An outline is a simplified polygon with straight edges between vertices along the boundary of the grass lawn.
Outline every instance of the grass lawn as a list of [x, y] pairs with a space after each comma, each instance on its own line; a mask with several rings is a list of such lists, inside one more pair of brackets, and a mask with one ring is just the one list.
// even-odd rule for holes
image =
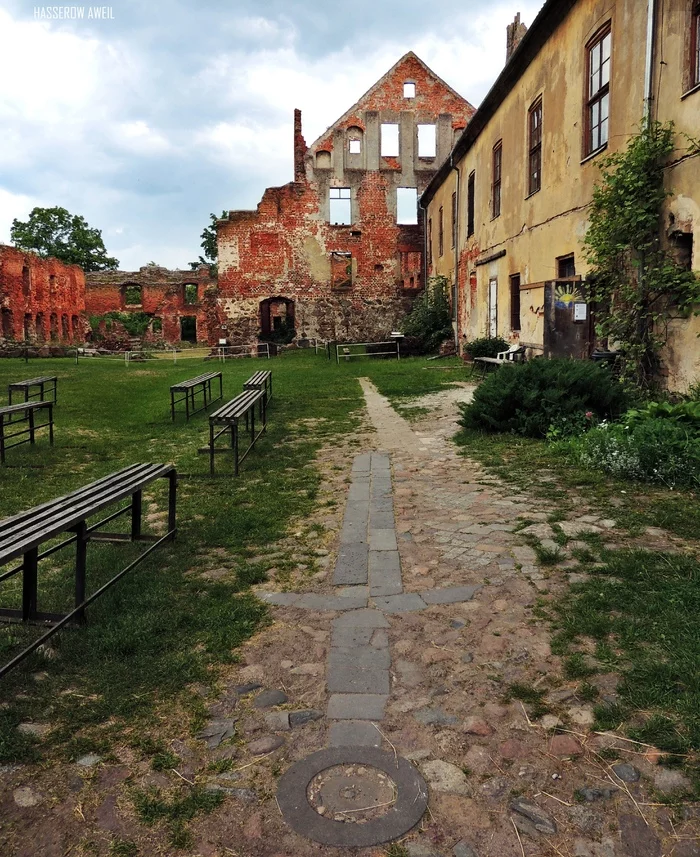
[[[216, 684], [218, 666], [236, 660], [236, 649], [266, 618], [266, 608], [248, 592], [251, 585], [262, 580], [268, 564], [259, 558], [294, 525], [299, 529], [316, 503], [319, 475], [314, 460], [319, 448], [353, 432], [359, 424], [363, 400], [357, 376], [369, 376], [389, 397], [407, 397], [435, 390], [466, 375], [456, 360], [449, 371], [432, 371], [434, 364], [418, 358], [399, 361], [358, 360], [338, 366], [310, 352], [286, 354], [271, 361], [233, 361], [223, 365], [194, 359], [162, 360], [127, 365], [116, 359], [86, 359], [76, 366], [71, 360], [0, 360], [0, 392], [11, 381], [42, 374], [59, 375], [55, 446], [50, 447], [42, 431], [34, 448], [24, 446], [9, 451], [7, 464], [0, 470], [0, 518], [39, 504], [137, 461], [174, 462], [179, 472], [177, 540], [154, 553], [88, 609], [88, 626], [54, 637], [47, 654], [36, 654], [1, 681], [0, 762], [39, 758], [39, 746], [14, 728], [22, 721], [50, 722], [55, 729], [41, 745], [41, 754], [71, 759], [88, 751], [104, 753], [133, 723], [153, 724], [167, 700], [185, 708], [195, 730], [201, 721], [201, 701], [186, 688], [195, 683]], [[221, 367], [224, 375], [224, 402], [240, 391], [243, 382], [255, 369], [272, 368], [274, 387], [267, 432], [245, 462], [239, 479], [233, 479], [229, 457], [218, 456], [216, 478], [208, 476], [208, 457], [196, 454], [207, 438], [207, 418], [202, 412], [186, 423], [182, 415], [172, 424], [169, 413], [169, 384]], [[68, 609], [72, 590], [72, 556], [69, 548], [40, 564], [40, 610]], [[93, 591], [127, 563], [134, 547], [92, 544], [88, 552], [88, 592]], [[0, 661], [5, 662], [38, 632], [15, 625], [0, 625]], [[21, 581], [18, 576], [0, 585], [0, 605], [18, 606]], [[234, 570], [225, 580], [206, 580], [197, 573], [218, 562]], [[145, 499], [146, 514], [164, 510], [165, 492], [154, 488]], [[291, 556], [274, 559], [279, 568], [295, 564]]]

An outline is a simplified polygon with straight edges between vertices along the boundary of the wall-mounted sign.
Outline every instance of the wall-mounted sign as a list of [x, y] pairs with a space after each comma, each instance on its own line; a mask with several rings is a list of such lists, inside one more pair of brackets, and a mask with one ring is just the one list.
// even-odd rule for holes
[[587, 304], [584, 302], [574, 302], [574, 322], [582, 322], [586, 321], [587, 317]]

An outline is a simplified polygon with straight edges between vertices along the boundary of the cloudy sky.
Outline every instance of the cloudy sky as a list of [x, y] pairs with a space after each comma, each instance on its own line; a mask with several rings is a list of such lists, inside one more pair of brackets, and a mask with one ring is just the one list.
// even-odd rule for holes
[[29, 0], [0, 0], [0, 243], [8, 243], [12, 218], [25, 219], [34, 206], [63, 206], [101, 230], [108, 252], [119, 259], [123, 270], [133, 270], [151, 261], [170, 267], [184, 267], [199, 254], [200, 233], [212, 211], [255, 207], [265, 187], [287, 183], [292, 177], [292, 109], [302, 109], [304, 136], [311, 143], [408, 50], [414, 50], [431, 68], [472, 103], [477, 106], [504, 65], [506, 26], [517, 11], [529, 25], [541, 5], [540, 0], [358, 0], [324, 3], [315, 0], [151, 0], [114, 0], [103, 20], [88, 19], [90, 6], [70, 6], [82, 19], [45, 19], [57, 6], [33, 6]]

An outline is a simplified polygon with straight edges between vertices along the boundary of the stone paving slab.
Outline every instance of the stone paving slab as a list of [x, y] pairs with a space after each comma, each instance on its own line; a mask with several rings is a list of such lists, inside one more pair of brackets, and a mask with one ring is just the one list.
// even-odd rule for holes
[[381, 736], [379, 732], [371, 722], [354, 720], [340, 720], [330, 725], [328, 742], [330, 746], [368, 746], [379, 747], [381, 743]]
[[259, 599], [266, 603], [278, 606], [295, 606], [301, 596], [297, 593], [265, 592], [257, 592], [256, 594]]
[[350, 628], [354, 627], [373, 628], [389, 628], [389, 623], [380, 610], [369, 608], [349, 611], [333, 620], [333, 631], [338, 628]]
[[329, 693], [356, 694], [388, 694], [390, 690], [389, 671], [374, 667], [364, 668], [354, 660], [339, 659], [335, 661], [327, 676], [327, 685]]
[[389, 529], [369, 530], [369, 547], [371, 551], [398, 551], [395, 528]]
[[355, 597], [367, 599], [369, 595], [369, 585], [350, 585], [352, 586], [339, 587], [336, 591], [337, 596], [345, 598], [346, 597]]
[[322, 611], [350, 611], [367, 606], [367, 599], [363, 597], [352, 596], [348, 597], [336, 596], [325, 596], [310, 593], [300, 596], [294, 606], [300, 608]]
[[393, 614], [417, 611], [424, 609], [428, 606], [423, 599], [416, 593], [405, 593], [396, 595], [383, 597], [377, 597], [372, 599], [374, 605], [378, 610]]
[[356, 667], [362, 670], [384, 670], [390, 667], [390, 656], [388, 648], [377, 648], [370, 646], [337, 646], [330, 649], [328, 661], [329, 670], [341, 669], [349, 667]]
[[386, 510], [386, 511], [374, 509], [370, 514], [368, 511], [369, 519], [369, 529], [391, 529], [395, 528], [395, 519], [393, 510]]
[[378, 472], [382, 470], [390, 471], [391, 460], [388, 453], [374, 452], [371, 455], [371, 468], [373, 472]]
[[331, 696], [329, 702], [327, 713], [327, 718], [335, 720], [364, 720], [381, 721], [384, 716], [384, 711], [388, 698], [388, 694], [337, 693]]
[[349, 544], [361, 544], [367, 542], [367, 514], [362, 521], [348, 520], [344, 522], [341, 532], [341, 543], [343, 546]]
[[403, 590], [402, 584], [400, 560], [398, 551], [376, 551], [370, 550], [369, 557], [369, 567], [370, 595], [375, 596], [386, 596], [400, 594]]
[[427, 604], [447, 604], [470, 601], [476, 593], [483, 587], [479, 585], [473, 585], [471, 586], [458, 586], [427, 590], [420, 593], [421, 596]]
[[333, 576], [333, 584], [338, 585], [347, 585], [368, 584], [368, 556], [369, 546], [365, 543], [357, 544], [341, 544]]
[[364, 524], [366, 528], [369, 513], [370, 505], [369, 501], [365, 502], [359, 501], [347, 506], [343, 518], [343, 525], [348, 524]]
[[346, 647], [367, 646], [371, 643], [373, 636], [379, 629], [372, 627], [343, 627], [335, 628], [331, 637], [331, 647], [341, 648]]
[[369, 506], [369, 513], [370, 517], [376, 512], [391, 512], [393, 516], [394, 508], [393, 498], [390, 496], [385, 497], [372, 497]]
[[369, 472], [371, 464], [371, 453], [366, 453], [355, 456], [351, 472], [356, 473], [364, 471]]
[[373, 475], [371, 482], [371, 486], [370, 499], [378, 499], [392, 496], [392, 481], [390, 477], [377, 477]]
[[365, 503], [369, 501], [370, 497], [370, 487], [369, 483], [354, 482], [350, 486], [348, 494], [348, 503], [350, 504]]

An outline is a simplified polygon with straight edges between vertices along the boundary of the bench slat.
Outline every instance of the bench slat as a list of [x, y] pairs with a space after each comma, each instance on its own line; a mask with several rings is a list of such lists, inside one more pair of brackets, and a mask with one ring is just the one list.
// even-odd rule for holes
[[22, 555], [28, 550], [57, 535], [114, 503], [124, 499], [157, 478], [165, 475], [174, 469], [172, 465], [152, 464], [133, 465], [63, 497], [4, 520], [0, 522], [0, 565]]
[[29, 410], [34, 410], [42, 408], [47, 408], [55, 403], [51, 401], [44, 401], [36, 402], [28, 401], [30, 402], [25, 402], [14, 405], [9, 405], [0, 407], [0, 414], [9, 414]]
[[11, 387], [21, 387], [37, 385], [43, 383], [50, 381], [56, 381], [58, 376], [41, 376], [43, 377], [38, 377], [15, 382], [12, 382], [8, 385]]
[[183, 391], [197, 385], [219, 377], [221, 377], [222, 372], [214, 372], [212, 373], [206, 373], [191, 379], [175, 384], [170, 387], [171, 391]]
[[259, 390], [247, 390], [235, 397], [235, 398], [213, 412], [209, 416], [210, 422], [226, 422], [232, 419], [238, 418], [243, 415], [255, 405], [264, 395], [263, 391]]

